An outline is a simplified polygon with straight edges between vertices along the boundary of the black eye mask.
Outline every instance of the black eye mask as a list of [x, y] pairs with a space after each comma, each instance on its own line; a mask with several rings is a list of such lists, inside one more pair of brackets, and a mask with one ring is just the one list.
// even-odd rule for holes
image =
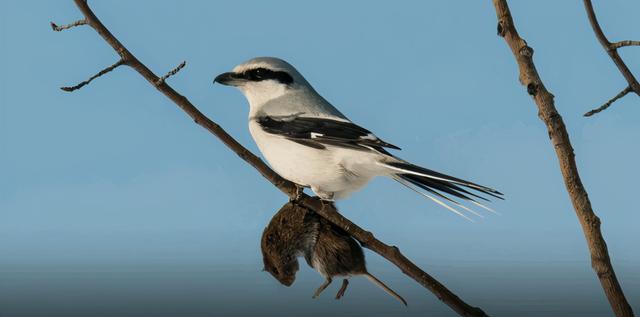
[[291, 75], [284, 71], [274, 71], [269, 69], [263, 68], [256, 68], [245, 71], [243, 74], [242, 72], [242, 77], [247, 80], [252, 81], [275, 80], [283, 84], [288, 85], [292, 83], [293, 79]]

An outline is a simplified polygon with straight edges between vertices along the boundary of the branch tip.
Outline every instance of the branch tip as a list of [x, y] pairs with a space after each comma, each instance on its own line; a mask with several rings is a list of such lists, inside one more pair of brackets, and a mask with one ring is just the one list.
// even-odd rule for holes
[[632, 86], [628, 86], [620, 92], [615, 96], [604, 104], [598, 108], [592, 110], [588, 112], [583, 115], [585, 117], [589, 117], [602, 111], [605, 110], [611, 106], [614, 102], [623, 97], [632, 91], [633, 91], [631, 87]]
[[86, 25], [87, 23], [86, 19], [82, 19], [66, 25], [63, 25], [59, 26], [53, 22], [50, 22], [50, 25], [53, 31], [57, 31], [58, 32], [75, 27], [82, 25]]
[[74, 86], [61, 87], [60, 89], [67, 92], [72, 92], [79, 89], [88, 84], [95, 79], [107, 73], [124, 64], [125, 64], [125, 59], [121, 59], [112, 65], [105, 68], [96, 74], [92, 76], [88, 79]]
[[184, 61], [181, 63], [176, 67], [160, 78], [155, 82], [155, 86], [160, 85], [165, 82], [165, 80], [179, 72], [180, 70], [186, 66], [186, 61]]

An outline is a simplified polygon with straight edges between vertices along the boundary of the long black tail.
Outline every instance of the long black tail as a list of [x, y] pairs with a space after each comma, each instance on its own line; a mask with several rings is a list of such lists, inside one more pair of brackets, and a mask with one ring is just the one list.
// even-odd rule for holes
[[[448, 209], [465, 218], [471, 220], [467, 216], [438, 199], [436, 197], [443, 199], [461, 208], [478, 216], [483, 216], [461, 204], [452, 198], [458, 198], [472, 203], [482, 208], [493, 211], [475, 199], [483, 200], [488, 202], [490, 200], [480, 195], [483, 194], [503, 200], [502, 193], [494, 189], [434, 171], [405, 162], [387, 162], [383, 164], [395, 172], [393, 178], [402, 184], [442, 205]], [[454, 196], [449, 198], [447, 195]], [[428, 194], [436, 196], [434, 197]]]

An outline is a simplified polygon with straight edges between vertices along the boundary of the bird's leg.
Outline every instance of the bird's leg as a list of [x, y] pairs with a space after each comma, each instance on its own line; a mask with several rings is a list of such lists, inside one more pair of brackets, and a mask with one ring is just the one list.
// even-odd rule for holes
[[331, 202], [334, 201], [334, 192], [323, 191], [323, 190], [318, 187], [314, 187], [312, 186], [311, 188], [314, 193], [324, 202], [327, 201]]
[[317, 289], [312, 298], [317, 298], [320, 294], [321, 292], [325, 290], [332, 281], [331, 277], [327, 277], [324, 283]]
[[336, 295], [335, 299], [339, 299], [342, 297], [343, 297], [349, 283], [347, 278], [343, 279], [343, 282], [341, 287]]
[[327, 207], [334, 207], [335, 210], [335, 203], [333, 201], [329, 201], [321, 199], [320, 198], [321, 205], [322, 203], [321, 210], [321, 211], [325, 211], [323, 210]]
[[290, 198], [290, 202], [297, 201], [301, 198], [303, 193], [304, 193], [304, 187], [300, 185], [296, 184], [295, 183], [296, 189], [296, 194], [295, 198]]

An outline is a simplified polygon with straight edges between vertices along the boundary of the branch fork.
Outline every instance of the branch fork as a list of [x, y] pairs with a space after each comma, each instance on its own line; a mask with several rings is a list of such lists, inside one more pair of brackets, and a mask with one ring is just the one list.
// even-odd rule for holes
[[585, 7], [590, 24], [598, 40], [617, 67], [629, 85], [619, 93], [604, 104], [603, 105], [584, 114], [585, 118], [600, 112], [608, 108], [616, 101], [631, 92], [633, 92], [640, 97], [640, 84], [633, 74], [629, 69], [623, 59], [618, 54], [617, 49], [628, 46], [640, 46], [640, 41], [627, 40], [611, 43], [605, 35], [597, 19], [591, 0], [583, 0], [584, 6]]
[[609, 48], [614, 50], [622, 47], [629, 46], [640, 46], [640, 41], [626, 40], [617, 42], [613, 43], [610, 43]]

